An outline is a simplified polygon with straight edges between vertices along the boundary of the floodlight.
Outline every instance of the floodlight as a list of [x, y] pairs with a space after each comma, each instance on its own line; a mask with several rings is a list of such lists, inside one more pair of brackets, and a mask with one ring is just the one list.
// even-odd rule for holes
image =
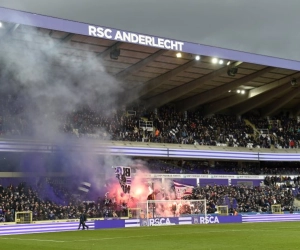
[[297, 85], [297, 79], [293, 78], [291, 81], [291, 85], [293, 86]]
[[118, 60], [118, 58], [120, 55], [120, 49], [115, 49], [111, 51], [110, 54], [110, 58], [114, 60]]
[[234, 67], [233, 67], [229, 69], [228, 70], [227, 72], [228, 76], [230, 76], [234, 77], [238, 72], [238, 68]]
[[216, 64], [218, 61], [218, 59], [217, 58], [213, 58], [212, 61], [212, 63]]

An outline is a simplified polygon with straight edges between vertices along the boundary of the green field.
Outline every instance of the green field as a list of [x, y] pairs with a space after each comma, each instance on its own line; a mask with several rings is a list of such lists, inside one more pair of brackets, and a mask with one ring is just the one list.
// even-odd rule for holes
[[201, 225], [149, 227], [120, 229], [80, 231], [67, 232], [24, 235], [8, 236], [0, 236], [0, 250], [7, 250], [19, 249], [26, 250], [43, 250], [52, 249], [57, 250], [61, 249], [65, 250], [72, 249], [88, 250], [95, 249], [123, 250], [127, 249], [134, 250], [139, 249], [143, 250], [148, 249], [155, 250], [160, 249], [173, 250], [182, 249], [186, 250], [199, 249], [283, 249], [300, 249], [300, 243], [299, 237], [300, 229], [300, 222], [282, 222], [280, 223], [231, 224], [217, 224]]

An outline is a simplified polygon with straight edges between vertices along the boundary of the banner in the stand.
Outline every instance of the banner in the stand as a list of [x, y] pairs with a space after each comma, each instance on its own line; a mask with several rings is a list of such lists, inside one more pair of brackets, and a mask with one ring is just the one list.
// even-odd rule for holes
[[119, 182], [122, 189], [124, 193], [130, 193], [131, 187], [131, 180], [132, 182], [131, 175], [131, 169], [130, 167], [118, 166], [116, 167], [115, 168], [115, 175]]
[[187, 196], [191, 195], [194, 187], [189, 185], [187, 185], [173, 181], [174, 188], [177, 200], [178, 199], [180, 199], [186, 196]]
[[247, 180], [247, 179], [251, 180], [255, 179], [260, 180], [264, 180], [265, 176], [266, 175], [227, 175], [209, 174], [145, 174], [144, 173], [143, 178], [158, 178], [177, 179], [193, 179], [197, 178], [206, 179], [240, 179]]

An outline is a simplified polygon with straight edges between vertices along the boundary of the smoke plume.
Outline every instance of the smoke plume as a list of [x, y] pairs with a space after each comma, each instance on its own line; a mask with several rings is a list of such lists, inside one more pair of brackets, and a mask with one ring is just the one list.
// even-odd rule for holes
[[[119, 109], [117, 101], [123, 92], [122, 82], [117, 80], [107, 72], [102, 60], [97, 53], [83, 50], [84, 45], [80, 44], [65, 43], [56, 39], [52, 38], [48, 34], [29, 27], [21, 26], [17, 31], [5, 37], [1, 42], [0, 65], [0, 82], [1, 116], [5, 118], [6, 126], [10, 131], [21, 131], [16, 134], [26, 135], [38, 140], [51, 141], [61, 149], [52, 156], [57, 161], [46, 171], [51, 172], [54, 165], [60, 172], [73, 175], [76, 182], [85, 181], [92, 183], [92, 187], [99, 193], [104, 190], [106, 181], [114, 175], [112, 166], [123, 165], [132, 165], [131, 159], [122, 156], [113, 157], [108, 154], [103, 156], [77, 152], [72, 154], [64, 149], [64, 144], [78, 143], [71, 138], [66, 136], [63, 131], [67, 119], [70, 113], [87, 108], [94, 111], [100, 116], [105, 116], [109, 117], [112, 112]], [[29, 165], [33, 171], [44, 172], [40, 169], [49, 168], [48, 159], [40, 160], [37, 165], [35, 157], [30, 157], [23, 166], [25, 172]], [[84, 148], [83, 152], [88, 152], [93, 146], [89, 140], [79, 139]], [[103, 133], [108, 132], [101, 128], [97, 129]]]
[[67, 43], [60, 42], [40, 32], [36, 31], [32, 28], [26, 28], [24, 33], [18, 31], [16, 36], [12, 34], [2, 41], [1, 46], [2, 53], [0, 55], [1, 74], [0, 79], [1, 83], [0, 90], [2, 95], [11, 96], [11, 104], [15, 109], [19, 108], [18, 117], [30, 121], [31, 130], [33, 135], [38, 138], [45, 138], [58, 139], [64, 122], [65, 116], [71, 112], [86, 106], [103, 114], [109, 114], [117, 108], [117, 100], [123, 91], [122, 84], [106, 72], [102, 60], [96, 53], [84, 51], [82, 45], [71, 45]]

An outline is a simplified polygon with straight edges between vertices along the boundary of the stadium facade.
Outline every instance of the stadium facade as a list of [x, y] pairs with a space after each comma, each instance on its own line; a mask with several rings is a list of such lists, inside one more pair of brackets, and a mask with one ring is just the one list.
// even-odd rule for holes
[[[37, 0], [17, 0], [13, 1], [3, 0], [0, 6], [60, 18], [98, 25], [143, 34], [149, 34], [154, 36], [171, 38], [177, 40], [209, 45], [216, 47], [248, 52], [253, 54], [264, 55], [298, 61], [300, 60], [298, 45], [299, 37], [297, 33], [297, 11], [300, 5], [295, 1], [282, 2], [277, 0], [271, 2], [255, 0], [239, 2], [214, 0], [210, 1], [200, 0], [189, 0], [184, 2], [168, 0], [161, 2], [154, 1], [148, 2], [135, 0], [125, 1], [117, 0], [97, 2], [92, 0], [87, 4], [67, 0], [62, 3], [56, 0], [49, 6], [46, 1], [42, 2]], [[220, 56], [216, 54], [212, 56]]]
[[[184, 84], [178, 87], [188, 90], [183, 93], [175, 88], [163, 89], [149, 94], [146, 89], [154, 90], [155, 77], [165, 81], [171, 80], [171, 76], [166, 76], [167, 72], [152, 75], [144, 80], [146, 87], [141, 91], [152, 106], [164, 104], [175, 100], [187, 109], [194, 107], [189, 98], [202, 99], [198, 96], [203, 92], [207, 96], [211, 95], [204, 103], [208, 103], [206, 109], [208, 113], [223, 106], [224, 99], [229, 98], [233, 101], [227, 108], [241, 104], [234, 109], [239, 115], [247, 111], [243, 102], [256, 96], [253, 103], [259, 103], [257, 107], [266, 107], [265, 115], [271, 114], [282, 108], [285, 104], [281, 105], [280, 100], [287, 98], [293, 104], [285, 108], [294, 107], [299, 90], [293, 86], [300, 78], [299, 74], [300, 62], [287, 57], [281, 58], [269, 55], [257, 54], [196, 43], [195, 37], [188, 42], [171, 33], [170, 38], [154, 33], [130, 31], [130, 27], [123, 30], [96, 24], [81, 23], [37, 14], [4, 8], [0, 8], [0, 20], [5, 28], [1, 32], [2, 37], [11, 36], [17, 40], [19, 33], [26, 37], [26, 26], [35, 27], [44, 34], [49, 34], [63, 43], [71, 42], [78, 35], [85, 38], [80, 41], [87, 44], [86, 39], [101, 39], [102, 50], [96, 53], [103, 58], [108, 57], [112, 60], [119, 60], [121, 43], [131, 53], [122, 63], [129, 65], [114, 73], [120, 77], [139, 70], [165, 53], [169, 53], [169, 60], [166, 64], [172, 65], [176, 59], [183, 56], [186, 61], [179, 65], [180, 70], [173, 68], [171, 74], [178, 73], [191, 66], [195, 66], [196, 57], [203, 57], [207, 64], [214, 58], [218, 65], [206, 74], [198, 75], [193, 79], [184, 80]], [[298, 149], [282, 150], [278, 149], [242, 148], [214, 147], [194, 145], [181, 145], [129, 142], [94, 142], [87, 152], [100, 155], [107, 155], [166, 159], [221, 160], [256, 162], [265, 161], [300, 161]], [[22, 139], [12, 140], [3, 137], [0, 143], [0, 152], [15, 152], [56, 153], [61, 151], [62, 147], [55, 142]], [[235, 184], [239, 181], [255, 180], [254, 184], [258, 185], [263, 181], [263, 176], [237, 176], [199, 175], [153, 175], [148, 178], [164, 179], [168, 178], [191, 179], [188, 184], [196, 186], [205, 179], [219, 179], [220, 185]], [[208, 217], [204, 217], [179, 219], [171, 218], [156, 220], [152, 219], [152, 224], [196, 224], [219, 223], [218, 217]], [[237, 72], [237, 67], [243, 64], [249, 64], [240, 69], [246, 72], [238, 79], [229, 81], [230, 88], [220, 80], [221, 83], [213, 88], [196, 92], [197, 84], [210, 82], [216, 77], [227, 75], [233, 78]], [[95, 228], [122, 227], [138, 227], [143, 226], [142, 221], [138, 220], [111, 221], [95, 221]], [[267, 73], [271, 74], [268, 81], [256, 87], [249, 86], [242, 90], [237, 88]], [[64, 144], [63, 150], [74, 153], [79, 152], [83, 153], [86, 147], [77, 142], [69, 141], [68, 145]], [[128, 62], [139, 46], [141, 54], [144, 50], [147, 55], [138, 61]], [[241, 91], [247, 91], [247, 98], [243, 99], [230, 96], [231, 88]], [[238, 216], [231, 219], [230, 223], [253, 222], [246, 217]], [[278, 96], [279, 104], [275, 105], [267, 99], [277, 97], [275, 93], [291, 95], [291, 99], [284, 95]], [[286, 216], [276, 216], [275, 220], [299, 220], [299, 216], [292, 217]], [[136, 76], [131, 79], [133, 83], [128, 83], [133, 89], [139, 80]], [[64, 230], [68, 230], [75, 224], [70, 222], [65, 224]], [[112, 68], [119, 62], [111, 62]], [[226, 218], [220, 223], [229, 223]], [[297, 115], [298, 109], [297, 104], [294, 110]], [[14, 227], [8, 227], [3, 230], [14, 229]], [[215, 103], [211, 104], [210, 101], [217, 99]], [[253, 220], [260, 221], [261, 217]], [[51, 227], [48, 231], [54, 231]], [[266, 221], [264, 217], [261, 221]]]
[[143, 33], [130, 32], [130, 28], [128, 26], [128, 31], [115, 29], [111, 27], [107, 27], [99, 25], [95, 25], [62, 19], [31, 13], [9, 9], [1, 8], [1, 21], [26, 25], [53, 30], [60, 31], [88, 36], [92, 36], [111, 40], [120, 41], [155, 47], [189, 53], [209, 56], [214, 57], [224, 58], [235, 61], [242, 61], [251, 63], [262, 64], [269, 66], [298, 70], [300, 63], [294, 60], [284, 59], [273, 56], [267, 56], [265, 55], [239, 51], [231, 49], [226, 49], [221, 47], [207, 45], [203, 45], [193, 42], [184, 41], [184, 39], [176, 40], [169, 38], [160, 37]]

